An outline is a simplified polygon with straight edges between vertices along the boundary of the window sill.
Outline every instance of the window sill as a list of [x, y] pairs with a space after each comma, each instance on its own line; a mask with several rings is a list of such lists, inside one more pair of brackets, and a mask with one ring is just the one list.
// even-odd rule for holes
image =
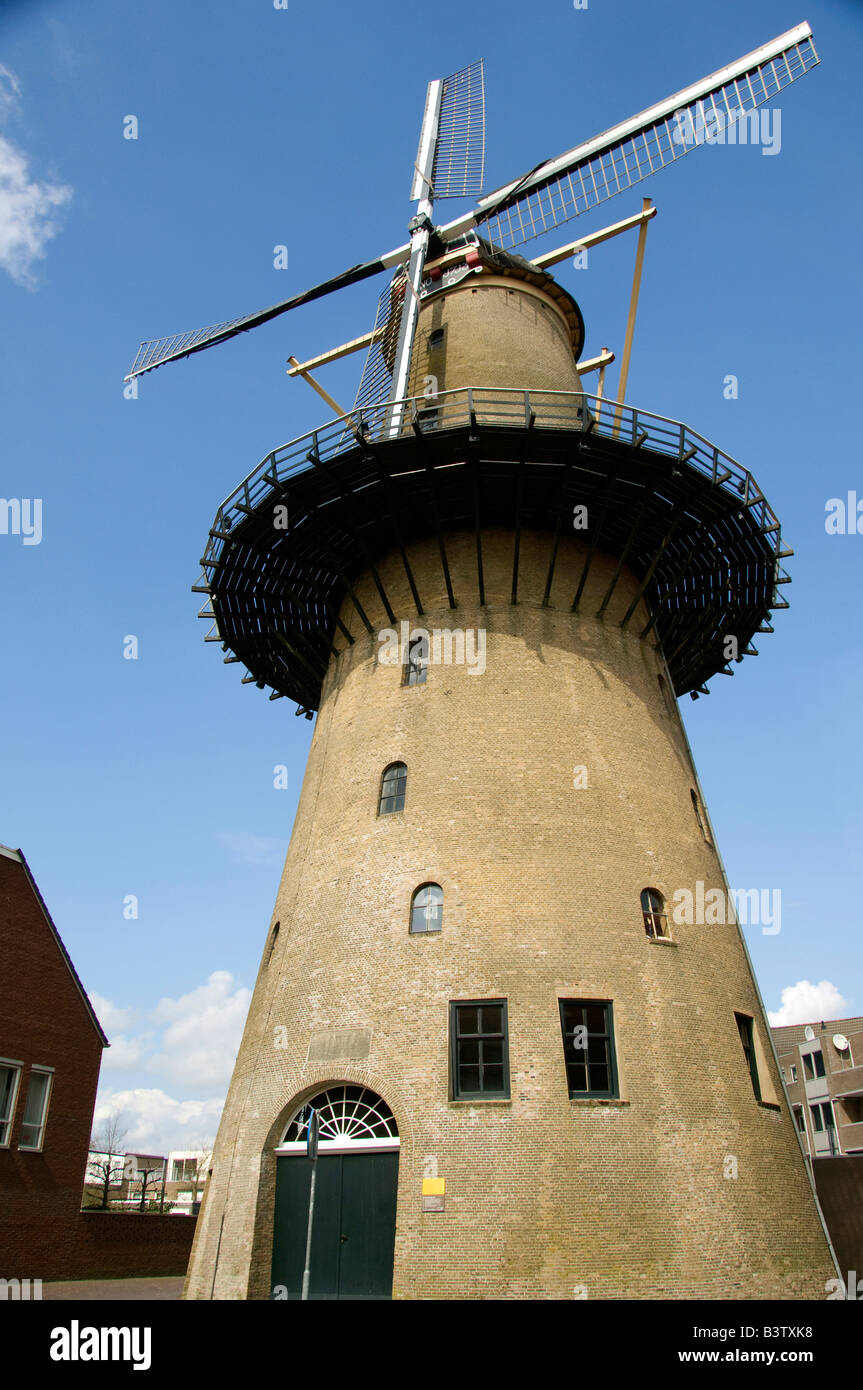
[[760, 1106], [758, 1107], [777, 1112], [782, 1111], [782, 1104], [761, 1100], [756, 1103]]
[[670, 938], [650, 937], [648, 939], [648, 944], [666, 946], [676, 947], [680, 944], [677, 941]]
[[511, 1107], [512, 1103], [512, 1097], [489, 1097], [477, 1096], [475, 1097], [468, 1097], [450, 1098], [448, 1104], [452, 1106], [470, 1106], [483, 1105], [488, 1106], [495, 1105]]
[[590, 1106], [601, 1106], [619, 1108], [628, 1108], [632, 1102], [618, 1097], [574, 1097], [570, 1096], [569, 1100], [571, 1107]]

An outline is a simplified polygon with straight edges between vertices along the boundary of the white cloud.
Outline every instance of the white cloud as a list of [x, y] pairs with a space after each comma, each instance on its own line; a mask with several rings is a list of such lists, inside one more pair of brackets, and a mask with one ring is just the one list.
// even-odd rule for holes
[[251, 990], [237, 985], [229, 972], [217, 971], [210, 974], [207, 984], [178, 999], [161, 999], [154, 1012], [154, 1019], [167, 1024], [162, 1037], [162, 1051], [150, 1059], [149, 1067], [175, 1081], [198, 1086], [224, 1085], [229, 1081], [251, 998]]
[[4, 114], [15, 106], [20, 95], [20, 84], [13, 72], [0, 63], [0, 114]]
[[210, 1148], [215, 1135], [224, 1101], [223, 1097], [200, 1100], [178, 1101], [159, 1089], [133, 1088], [135, 1089], [100, 1092], [94, 1114], [94, 1131], [98, 1133], [112, 1115], [117, 1115], [126, 1133], [121, 1145], [124, 1151], [150, 1152], [166, 1155], [172, 1150], [181, 1149]]
[[150, 1075], [155, 1074], [183, 1090], [224, 1091], [231, 1075], [252, 993], [237, 983], [229, 971], [213, 971], [204, 984], [178, 998], [163, 997], [150, 1009], [122, 1008], [95, 992], [90, 998], [112, 1046], [104, 1053], [103, 1066], [106, 1070], [129, 1070], [136, 1067]]
[[229, 852], [234, 861], [250, 865], [279, 865], [283, 860], [286, 848], [285, 841], [279, 838], [257, 836], [242, 832], [218, 832], [215, 837]]
[[832, 983], [826, 980], [813, 984], [807, 980], [802, 980], [782, 990], [780, 1009], [774, 1012], [767, 1011], [771, 1026], [783, 1026], [828, 1020], [848, 1016], [849, 1004]]
[[[251, 998], [251, 990], [238, 984], [229, 971], [213, 971], [204, 984], [178, 998], [162, 997], [152, 1008], [122, 1008], [95, 992], [90, 998], [112, 1045], [103, 1054], [103, 1081], [96, 1107], [94, 1130], [103, 1129], [106, 1117], [122, 1111], [123, 1126], [128, 1132], [123, 1147], [167, 1153], [171, 1149], [205, 1147], [215, 1134]], [[193, 1097], [180, 1100], [158, 1086], [135, 1084], [142, 1076], [162, 1080], [169, 1089]], [[106, 1081], [105, 1073], [125, 1073], [126, 1086], [118, 1088], [115, 1076]]]
[[110, 1038], [110, 1047], [103, 1052], [102, 1069], [107, 1070], [128, 1070], [138, 1064], [144, 1056], [144, 1047], [139, 1040], [128, 1038], [121, 1034], [116, 1034]]
[[[60, 231], [56, 213], [69, 202], [73, 194], [70, 187], [31, 178], [27, 156], [8, 139], [0, 134], [0, 265], [16, 283], [30, 289], [36, 288], [35, 265], [46, 256], [47, 243]], [[0, 117], [7, 116], [16, 106], [20, 92], [20, 85], [14, 73], [0, 64]]]
[[114, 1040], [111, 1036], [115, 1031], [126, 1028], [134, 1019], [136, 1011], [129, 1009], [119, 1008], [106, 998], [95, 992], [90, 992], [89, 998], [98, 1019], [103, 1029], [113, 1044]]

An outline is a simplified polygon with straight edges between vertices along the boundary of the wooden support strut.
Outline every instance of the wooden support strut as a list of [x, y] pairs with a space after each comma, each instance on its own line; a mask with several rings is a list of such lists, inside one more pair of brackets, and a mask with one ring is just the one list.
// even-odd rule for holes
[[[650, 199], [643, 199], [643, 207], [641, 212], [584, 236], [577, 240], [533, 258], [531, 264], [541, 271], [566, 259], [579, 250], [591, 248], [636, 227], [640, 228], [640, 244], [648, 221], [657, 215], [657, 210]], [[311, 370], [366, 348], [383, 337], [386, 331], [385, 325], [300, 363], [293, 355], [287, 359], [290, 364], [286, 374], [291, 377], [301, 376], [341, 416], [347, 414], [324, 390], [311, 375]], [[424, 274], [437, 269], [443, 270], [465, 261], [467, 253], [474, 249], [472, 244], [448, 252], [425, 265]], [[601, 369], [615, 359], [604, 347], [601, 357], [577, 364], [581, 375], [597, 368]]]
[[[613, 434], [615, 438], [619, 435], [622, 416], [622, 407], [625, 397], [638, 303], [646, 240], [647, 220], [641, 222], [638, 239], [629, 309], [617, 397], [618, 410], [616, 416]], [[643, 211], [646, 212], [651, 203], [650, 199], [643, 199]]]

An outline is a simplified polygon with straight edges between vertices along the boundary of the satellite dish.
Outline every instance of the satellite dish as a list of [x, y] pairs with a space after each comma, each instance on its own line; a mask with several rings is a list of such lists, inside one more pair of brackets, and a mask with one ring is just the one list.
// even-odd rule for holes
[[813, 1028], [809, 1025], [807, 1025], [804, 1030], [804, 1035], [807, 1041], [815, 1040], [815, 1033]]
[[833, 1035], [832, 1041], [836, 1049], [840, 1052], [846, 1052], [849, 1048], [849, 1042], [845, 1035], [838, 1033]]

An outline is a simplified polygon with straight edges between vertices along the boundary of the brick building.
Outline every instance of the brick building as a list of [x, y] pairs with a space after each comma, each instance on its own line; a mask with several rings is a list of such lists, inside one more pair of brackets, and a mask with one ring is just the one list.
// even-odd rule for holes
[[863, 1016], [843, 1019], [777, 1027], [772, 1030], [796, 1124], [808, 1153], [816, 1158], [863, 1154]]
[[[579, 308], [548, 276], [479, 244], [462, 278], [424, 286], [416, 343], [414, 414], [397, 437], [336, 427], [274, 453], [219, 511], [203, 566], [216, 635], [258, 681], [318, 715], [292, 837], [214, 1154], [187, 1281], [188, 1298], [299, 1297], [310, 1173], [303, 1146], [311, 1105], [322, 1118], [311, 1296], [331, 1298], [820, 1298], [835, 1268], [776, 1062], [765, 1014], [736, 917], [674, 923], [667, 907], [678, 889], [729, 896], [675, 696], [699, 689], [723, 664], [723, 629], [738, 634], [741, 654], [773, 604], [778, 526], [749, 474], [685, 430], [625, 407], [617, 437], [613, 409], [584, 395], [577, 365], [582, 336]], [[409, 638], [394, 663], [381, 657], [405, 624]], [[273, 502], [286, 503], [290, 530], [273, 530]]]
[[48, 1277], [56, 1262], [56, 1252], [77, 1228], [102, 1052], [108, 1043], [21, 851], [0, 846], [0, 1257], [4, 1274], [17, 1277]]
[[795, 1121], [810, 1162], [821, 1207], [843, 1275], [850, 1280], [849, 1270], [863, 1274], [863, 1016], [774, 1027], [773, 1035]]

